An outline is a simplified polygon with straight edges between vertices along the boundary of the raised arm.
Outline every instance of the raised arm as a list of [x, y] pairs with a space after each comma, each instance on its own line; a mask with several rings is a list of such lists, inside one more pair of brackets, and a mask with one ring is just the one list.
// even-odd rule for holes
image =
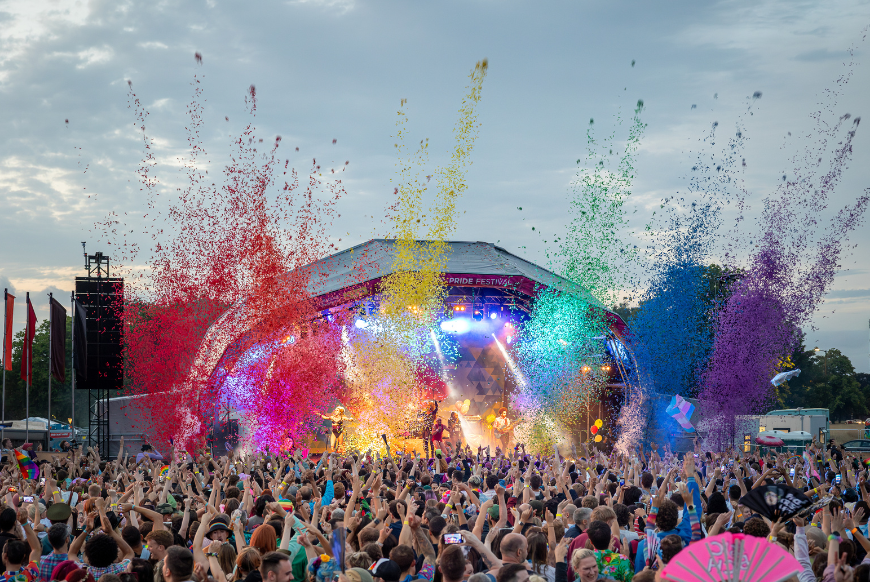
[[121, 555], [120, 559], [123, 561], [135, 557], [135, 553], [118, 532], [112, 528], [111, 523], [106, 514], [106, 509], [105, 500], [98, 498], [95, 501], [98, 511], [103, 531], [114, 539]]
[[459, 532], [463, 537], [467, 545], [469, 545], [477, 550], [484, 562], [484, 565], [489, 569], [501, 568], [502, 563], [485, 544], [484, 544], [472, 533], [466, 530], [460, 530]]
[[483, 526], [487, 516], [489, 508], [493, 505], [493, 497], [484, 502], [480, 507], [478, 517], [475, 521], [474, 529], [473, 532], [478, 539], [482, 536]]
[[193, 540], [192, 549], [193, 555], [195, 562], [200, 564], [204, 567], [208, 567], [210, 562], [207, 558], [203, 549], [203, 542], [208, 528], [208, 524], [214, 515], [208, 508], [202, 518], [202, 520]]
[[[26, 507], [20, 507], [17, 514], [18, 520], [24, 531], [26, 539], [31, 549], [29, 561], [38, 563], [40, 561], [42, 548], [39, 540], [36, 534], [31, 527], [28, 518], [28, 513]], [[37, 511], [37, 520], [38, 518], [38, 509]]]

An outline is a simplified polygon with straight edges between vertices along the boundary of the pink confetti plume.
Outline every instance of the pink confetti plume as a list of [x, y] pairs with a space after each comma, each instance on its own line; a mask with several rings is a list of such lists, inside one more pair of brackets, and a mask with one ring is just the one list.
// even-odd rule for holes
[[[134, 407], [151, 422], [142, 428], [153, 442], [175, 441], [176, 446], [195, 448], [202, 446], [221, 402], [235, 405], [255, 420], [254, 434], [259, 444], [279, 445], [289, 436], [295, 440], [305, 431], [313, 410], [333, 402], [339, 389], [340, 326], [320, 324], [308, 290], [316, 277], [327, 275], [299, 269], [336, 249], [326, 233], [345, 188], [338, 176], [344, 165], [329, 172], [313, 159], [307, 172], [300, 173], [278, 157], [281, 136], [266, 142], [255, 133], [256, 89], [252, 84], [244, 101], [251, 120], [234, 142], [232, 158], [220, 180], [202, 169], [208, 162], [200, 134], [203, 127], [203, 100], [200, 74], [193, 79], [194, 95], [189, 107], [188, 157], [183, 160], [186, 186], [175, 196], [167, 195], [156, 176], [157, 163], [144, 121], [148, 115], [130, 86], [130, 105], [143, 139], [145, 154], [138, 170], [145, 207], [138, 218], [153, 241], [148, 254], [126, 239], [123, 224], [134, 221], [132, 210], [123, 217], [111, 214], [102, 226], [113, 246], [113, 256], [127, 278], [127, 297], [122, 311], [126, 329], [125, 361], [130, 394], [137, 396]], [[267, 355], [251, 361], [250, 352], [260, 345], [268, 346]], [[219, 361], [225, 374], [217, 379], [210, 375]], [[244, 367], [244, 379], [233, 376]]]

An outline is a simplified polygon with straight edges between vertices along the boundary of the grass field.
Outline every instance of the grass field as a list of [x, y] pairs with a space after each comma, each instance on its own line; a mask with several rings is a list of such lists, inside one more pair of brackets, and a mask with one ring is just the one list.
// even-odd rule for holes
[[839, 445], [850, 440], [863, 439], [864, 432], [864, 428], [863, 424], [830, 423], [830, 430], [831, 438], [835, 438]]

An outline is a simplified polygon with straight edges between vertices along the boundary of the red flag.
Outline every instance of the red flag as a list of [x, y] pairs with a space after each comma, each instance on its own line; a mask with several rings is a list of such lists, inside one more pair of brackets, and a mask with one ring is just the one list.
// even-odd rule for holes
[[13, 317], [13, 309], [15, 296], [5, 291], [5, 329], [4, 336], [5, 344], [3, 348], [3, 357], [5, 370], [12, 371], [11, 359], [13, 339], [12, 329]]
[[29, 292], [26, 299], [27, 306], [27, 316], [25, 334], [23, 346], [21, 373], [21, 377], [24, 381], [32, 380], [32, 361], [33, 357], [32, 350], [32, 346], [35, 335], [35, 330], [37, 319], [31, 303], [29, 299]]

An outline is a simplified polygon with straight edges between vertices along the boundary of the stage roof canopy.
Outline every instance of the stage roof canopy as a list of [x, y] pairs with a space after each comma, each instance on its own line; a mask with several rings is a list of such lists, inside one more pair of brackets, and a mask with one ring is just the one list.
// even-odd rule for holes
[[[447, 243], [447, 262], [444, 270], [448, 286], [496, 287], [509, 288], [532, 296], [545, 287], [579, 296], [607, 311], [586, 289], [548, 270], [509, 252], [503, 248], [488, 242], [451, 241]], [[392, 239], [374, 239], [324, 258], [308, 266], [314, 270], [309, 290], [313, 297], [333, 296], [329, 304], [339, 303], [344, 290], [355, 287], [367, 287], [371, 289], [380, 279], [393, 273], [396, 254], [396, 241]]]

